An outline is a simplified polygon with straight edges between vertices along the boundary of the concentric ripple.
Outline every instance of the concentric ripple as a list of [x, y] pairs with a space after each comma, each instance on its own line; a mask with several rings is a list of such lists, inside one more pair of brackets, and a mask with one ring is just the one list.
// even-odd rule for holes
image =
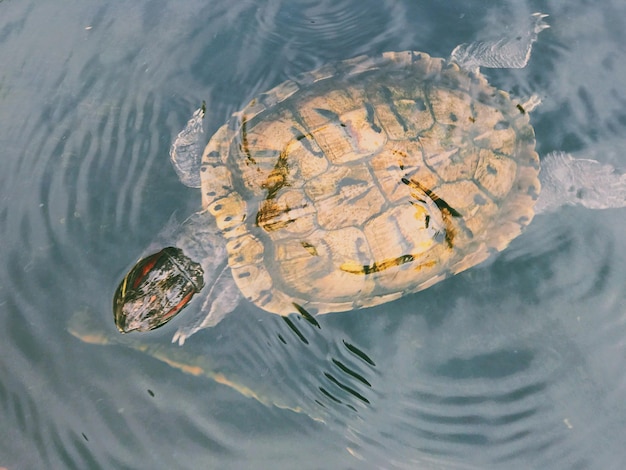
[[[621, 350], [626, 327], [622, 300], [611, 293], [624, 278], [624, 270], [607, 267], [603, 256], [568, 276], [563, 276], [573, 253], [584, 253], [580, 246], [595, 239], [589, 232], [579, 239], [573, 239], [568, 250], [560, 250], [552, 264], [553, 271], [545, 271], [533, 282], [544, 291], [540, 301], [526, 301], [526, 290], [515, 286], [526, 285], [538, 272], [525, 263], [498, 262], [487, 271], [477, 269], [474, 276], [456, 278], [414, 297], [415, 316], [395, 316], [393, 326], [383, 319], [367, 319], [369, 333], [383, 331], [386, 345], [364, 350], [376, 358], [380, 375], [372, 386], [371, 405], [363, 418], [368, 425], [350, 423], [350, 452], [368, 462], [389, 465], [382, 456], [394, 456], [393, 468], [414, 468], [419, 465], [447, 468], [495, 468], [525, 466], [536, 468], [587, 468], [599, 422], [610, 429], [618, 429], [625, 416], [617, 402], [623, 398], [624, 383], [620, 363], [606, 354], [617, 348]], [[465, 292], [471, 283], [474, 294], [471, 298], [463, 295], [449, 301], [435, 300], [449, 291]], [[599, 240], [587, 253], [615, 252]], [[607, 436], [602, 444], [617, 451], [620, 439]], [[506, 291], [506, 298], [497, 297], [497, 304], [490, 300], [500, 288]]]

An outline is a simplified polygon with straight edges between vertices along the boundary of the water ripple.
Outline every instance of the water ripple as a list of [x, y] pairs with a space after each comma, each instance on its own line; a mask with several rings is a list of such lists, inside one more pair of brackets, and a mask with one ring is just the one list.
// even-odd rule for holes
[[[317, 318], [317, 325], [297, 315], [284, 319], [245, 304], [214, 330], [197, 333], [182, 349], [168, 343], [175, 324], [140, 342], [134, 337], [122, 337], [107, 349], [79, 342], [64, 330], [74, 311], [88, 308], [100, 331], [115, 333], [110, 310], [111, 294], [127, 264], [137, 257], [176, 210], [199, 206], [197, 194], [180, 186], [166, 159], [170, 142], [203, 98], [209, 103], [208, 127], [214, 129], [255, 95], [316, 66], [365, 53], [433, 46], [438, 52], [471, 35], [483, 12], [461, 3], [428, 9], [414, 2], [382, 1], [229, 1], [171, 3], [156, 1], [89, 6], [69, 1], [62, 20], [57, 6], [31, 2], [1, 2], [0, 58], [5, 67], [0, 78], [0, 103], [11, 112], [0, 115], [0, 234], [1, 238], [0, 305], [3, 315], [0, 396], [0, 413], [7, 424], [0, 429], [0, 447], [10, 468], [131, 468], [144, 467], [202, 468], [209, 457], [232, 468], [254, 457], [259, 466], [273, 467], [329, 457], [340, 468], [598, 468], [623, 451], [626, 335], [623, 215], [619, 210], [591, 213], [572, 208], [536, 218], [525, 234], [494, 260], [397, 303], [356, 313]], [[559, 148], [617, 164], [622, 160], [625, 96], [615, 77], [623, 76], [622, 6], [610, 2], [598, 10], [595, 5], [553, 6], [554, 23], [526, 71], [488, 73], [521, 94], [540, 91], [545, 104], [532, 115], [542, 153]], [[170, 368], [195, 365], [198, 378]], [[600, 47], [611, 35], [615, 47]]]
[[[336, 46], [340, 44], [343, 55], [347, 49], [353, 55], [372, 53], [385, 44], [394, 36], [394, 28], [404, 29], [408, 26], [405, 6], [398, 2], [363, 1], [358, 9], [349, 1], [325, 1], [304, 1], [294, 4], [274, 2], [276, 8], [259, 11], [256, 17], [259, 26], [257, 35], [269, 36], [270, 42], [287, 54], [287, 58], [292, 65], [302, 67], [296, 73], [312, 69], [330, 61], [346, 57], [335, 56]], [[321, 55], [322, 50], [333, 56]], [[402, 46], [394, 43], [394, 47]]]

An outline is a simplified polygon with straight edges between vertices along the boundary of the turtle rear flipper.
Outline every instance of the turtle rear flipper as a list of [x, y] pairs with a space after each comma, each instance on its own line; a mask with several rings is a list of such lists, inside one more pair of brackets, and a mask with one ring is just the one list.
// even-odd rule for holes
[[580, 205], [592, 209], [602, 209], [626, 207], [626, 174], [621, 174], [610, 165], [589, 159], [575, 159], [570, 154], [563, 152], [552, 152], [543, 159], [539, 177], [542, 187], [535, 209], [537, 213], [548, 212], [556, 209], [564, 205]]
[[544, 20], [548, 15], [540, 13], [534, 13], [530, 19], [530, 23], [525, 25], [501, 38], [489, 41], [479, 41], [467, 44], [461, 44], [452, 51], [451, 59], [468, 71], [478, 67], [497, 68], [524, 68], [529, 60], [533, 43], [537, 40], [538, 34], [549, 26]]

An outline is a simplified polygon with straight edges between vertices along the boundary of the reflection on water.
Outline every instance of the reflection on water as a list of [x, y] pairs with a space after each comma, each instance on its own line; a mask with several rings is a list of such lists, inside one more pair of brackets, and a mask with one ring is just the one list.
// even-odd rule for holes
[[[625, 375], [622, 363], [626, 336], [624, 280], [624, 211], [568, 208], [540, 217], [500, 257], [411, 297], [360, 312], [317, 317], [317, 325], [297, 316], [282, 319], [245, 304], [215, 328], [196, 334], [181, 349], [168, 343], [177, 324], [144, 337], [116, 335], [111, 316], [111, 295], [128, 265], [139, 256], [176, 211], [179, 220], [199, 206], [198, 193], [180, 186], [167, 158], [170, 142], [203, 98], [209, 103], [209, 134], [254, 96], [289, 78], [327, 62], [388, 50], [421, 49], [436, 56], [538, 9], [533, 2], [509, 2], [495, 8], [463, 2], [355, 1], [188, 2], [172, 4], [156, 0], [91, 6], [71, 1], [59, 6], [33, 2], [0, 2], [0, 184], [0, 304], [4, 326], [0, 331], [0, 468], [292, 468], [295, 461], [302, 468], [620, 468], [626, 459], [623, 448]], [[577, 2], [542, 4], [552, 26], [538, 42], [527, 69], [488, 71], [491, 82], [521, 98], [537, 92], [544, 103], [531, 115], [541, 155], [560, 149], [626, 169], [622, 140], [624, 133], [624, 7], [617, 1], [600, 5]], [[91, 341], [113, 341], [107, 348], [79, 341], [69, 333], [92, 334]]]

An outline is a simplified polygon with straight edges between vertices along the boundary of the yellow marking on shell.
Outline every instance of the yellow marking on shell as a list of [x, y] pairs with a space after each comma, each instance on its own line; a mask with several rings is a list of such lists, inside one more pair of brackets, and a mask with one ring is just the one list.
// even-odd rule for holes
[[[432, 204], [436, 205], [439, 210], [431, 210], [429, 214], [435, 216], [433, 221], [443, 230], [448, 248], [453, 248], [458, 242], [456, 239], [458, 235], [463, 234], [463, 241], [467, 242], [473, 235], [472, 231], [467, 228], [465, 223], [467, 212], [457, 210], [457, 206], [448, 202], [447, 198], [441, 195], [440, 189], [437, 189], [437, 194], [428, 188], [424, 188], [419, 182], [411, 180], [407, 184], [417, 189], [432, 201]], [[465, 193], [457, 195], [465, 198], [464, 204], [472, 207], [477, 203], [473, 200], [472, 193]], [[475, 193], [480, 193], [475, 184], [468, 182], [458, 182], [453, 185], [458, 185], [462, 183], [470, 183], [470, 187], [475, 188]], [[439, 188], [445, 188], [444, 185]], [[415, 197], [419, 197], [418, 193]]]
[[337, 72], [335, 64], [330, 63], [322, 66], [314, 71], [308, 72], [308, 75], [315, 81], [321, 81], [329, 78], [333, 78]]
[[[218, 166], [209, 166], [203, 167], [203, 173], [200, 177], [203, 178], [203, 191], [202, 195], [203, 207], [207, 207], [211, 205], [216, 201], [229, 195], [232, 191], [232, 174], [229, 168], [223, 165]], [[210, 175], [205, 175], [204, 173], [210, 173]]]
[[433, 238], [432, 230], [427, 229], [425, 218], [419, 219], [415, 217], [416, 209], [409, 203], [391, 207], [386, 211], [377, 216], [370, 219], [365, 225], [363, 230], [371, 248], [373, 259], [378, 260], [395, 259], [407, 253], [417, 254], [426, 252], [438, 244]]
[[[294, 239], [287, 239], [283, 240], [278, 240], [275, 244], [274, 257], [274, 261], [281, 265], [285, 262], [290, 262], [295, 261], [294, 267], [300, 266], [300, 272], [327, 272], [331, 267], [331, 253], [327, 242], [323, 240], [315, 240], [304, 242]], [[287, 277], [291, 277], [290, 273]]]
[[[247, 137], [248, 148], [255, 161], [254, 165], [245, 164], [247, 157], [239, 150], [231, 148], [233, 153], [230, 157], [237, 166], [246, 189], [252, 192], [255, 197], [273, 199], [284, 187], [293, 185], [297, 188], [302, 186], [304, 180], [298, 175], [299, 163], [305, 154], [310, 157], [310, 153], [303, 145], [301, 140], [306, 138], [306, 133], [296, 121], [292, 113], [287, 109], [276, 110], [261, 118], [250, 127]], [[316, 147], [314, 142], [307, 147]]]
[[275, 200], [261, 202], [260, 209], [257, 218], [258, 225], [269, 233], [270, 231], [273, 240], [286, 237], [291, 237], [313, 231], [317, 227], [316, 216], [316, 209], [312, 202], [308, 199], [303, 191], [299, 190], [289, 190], [281, 193]]
[[[245, 216], [246, 203], [238, 193], [232, 192], [227, 196], [216, 201], [208, 206], [208, 210], [215, 218], [218, 228], [223, 231], [225, 236], [228, 238], [229, 236], [228, 232], [244, 222]], [[233, 236], [231, 231], [231, 236]]]
[[[426, 216], [431, 214], [426, 209], [424, 206], [418, 204], [414, 204], [413, 207], [415, 210], [414, 218], [415, 218], [421, 221], [424, 221]], [[421, 194], [412, 193], [412, 195], [416, 200], [424, 196]]]
[[282, 207], [273, 200], [269, 199], [265, 199], [261, 204], [258, 212], [257, 213], [256, 224], [267, 232], [272, 232], [284, 229], [286, 229], [294, 220], [288, 217], [282, 217], [289, 212], [289, 209]]
[[419, 264], [413, 268], [415, 271], [419, 271], [426, 268], [430, 268], [435, 266], [438, 264], [437, 261], [433, 260], [431, 260]]
[[233, 183], [231, 170], [227, 167], [223, 158], [228, 155], [232, 132], [227, 125], [223, 125], [210, 140], [203, 153], [201, 171], [202, 195], [202, 205], [206, 208], [216, 200], [226, 196], [232, 191]]
[[365, 274], [371, 272], [378, 272], [378, 270], [370, 271], [369, 266], [365, 266], [359, 263], [351, 261], [346, 262], [340, 265], [339, 269], [345, 272], [352, 274]]
[[230, 267], [233, 268], [245, 266], [252, 264], [257, 264], [263, 262], [264, 245], [255, 237], [249, 233], [242, 236], [228, 241], [226, 247], [229, 254], [228, 262]]
[[222, 156], [227, 153], [227, 149], [231, 142], [232, 132], [227, 123], [218, 129], [208, 143], [204, 150], [201, 163], [215, 166], [222, 163]]
[[248, 143], [247, 126], [247, 118], [245, 114], [241, 117], [241, 150], [245, 155], [247, 160], [245, 164], [255, 164], [256, 160], [251, 155]]
[[342, 69], [347, 68], [347, 75], [357, 75], [361, 73], [370, 71], [377, 66], [377, 61], [374, 57], [366, 55], [361, 55], [359, 56], [342, 61], [340, 65]]
[[[343, 263], [340, 267], [341, 270], [352, 274], [361, 275], [371, 274], [381, 272], [391, 268], [405, 264], [414, 262], [414, 260], [421, 255], [414, 255], [409, 254], [393, 259], [385, 260], [369, 265], [363, 265], [353, 261]], [[416, 271], [435, 266], [437, 263], [434, 259], [423, 263], [419, 263], [411, 268]]]
[[[261, 263], [254, 264], [245, 264], [238, 266], [231, 267], [233, 278], [241, 291], [243, 296], [251, 302], [257, 304], [273, 289], [274, 285], [272, 277], [265, 266]], [[276, 311], [270, 310], [274, 313], [282, 313]]]
[[289, 287], [289, 291], [300, 297], [318, 302], [334, 300], [346, 301], [362, 295], [367, 296], [374, 290], [375, 284], [373, 280], [355, 277], [337, 268], [347, 260], [358, 260], [362, 264], [370, 264], [372, 259], [367, 241], [362, 231], [355, 227], [346, 227], [341, 229], [315, 233], [302, 244], [302, 240], [292, 239], [279, 240], [275, 244], [275, 266], [271, 266], [278, 274], [279, 282]]
[[[371, 294], [375, 287], [375, 283], [371, 280], [364, 277], [357, 277], [338, 269], [334, 269], [326, 273], [322, 276], [320, 272], [315, 272], [316, 276], [310, 276], [303, 279], [301, 274], [297, 279], [293, 277], [286, 277], [286, 281], [290, 287], [295, 288], [301, 297], [308, 300], [314, 299], [317, 302], [328, 302], [332, 303], [345, 301], [351, 304], [355, 298], [363, 296], [367, 297]], [[294, 262], [292, 266], [280, 266], [291, 273], [298, 267]], [[282, 277], [285, 277], [286, 271], [281, 271]]]
[[409, 67], [412, 65], [414, 52], [410, 51], [399, 51], [401, 52], [393, 51], [387, 51], [382, 54], [382, 57], [386, 60], [393, 63], [400, 64], [405, 67]]
[[415, 255], [407, 254], [394, 259], [389, 259], [373, 263], [372, 265], [363, 265], [352, 261], [344, 263], [340, 266], [340, 270], [353, 274], [369, 274], [384, 271], [390, 268], [415, 261]]
[[312, 255], [310, 256], [319, 256], [319, 255], [314, 245], [304, 241], [302, 241], [301, 244], [304, 249]]
[[406, 159], [410, 157], [409, 156], [406, 152], [399, 150], [395, 149], [392, 149], [391, 152], [395, 155], [400, 157], [401, 158], [397, 161], [399, 162], [403, 162], [405, 158]]
[[[294, 139], [288, 143], [286, 147], [280, 154], [273, 169], [267, 177], [267, 179], [259, 186], [267, 191], [265, 198], [261, 203], [257, 215], [256, 222], [258, 226], [269, 232], [286, 228], [291, 224], [298, 221], [299, 216], [307, 215], [311, 213], [313, 209], [301, 192], [289, 192], [287, 198], [284, 193], [280, 195], [279, 202], [276, 199], [282, 189], [291, 184], [288, 181], [290, 164], [289, 160], [291, 156], [289, 151], [290, 147], [296, 146], [300, 145], [298, 140]], [[291, 212], [293, 206], [296, 212]], [[299, 224], [301, 230], [302, 223]]]
[[[267, 178], [261, 185], [262, 189], [267, 189], [269, 194], [275, 193], [281, 188], [287, 184], [286, 171], [276, 169], [270, 173], [270, 174]], [[270, 199], [273, 197], [268, 195], [268, 198]]]
[[274, 167], [265, 180], [261, 183], [260, 187], [267, 190], [266, 200], [272, 199], [276, 197], [278, 191], [289, 184], [288, 182], [289, 168], [288, 154], [289, 143], [286, 148], [281, 152]]

